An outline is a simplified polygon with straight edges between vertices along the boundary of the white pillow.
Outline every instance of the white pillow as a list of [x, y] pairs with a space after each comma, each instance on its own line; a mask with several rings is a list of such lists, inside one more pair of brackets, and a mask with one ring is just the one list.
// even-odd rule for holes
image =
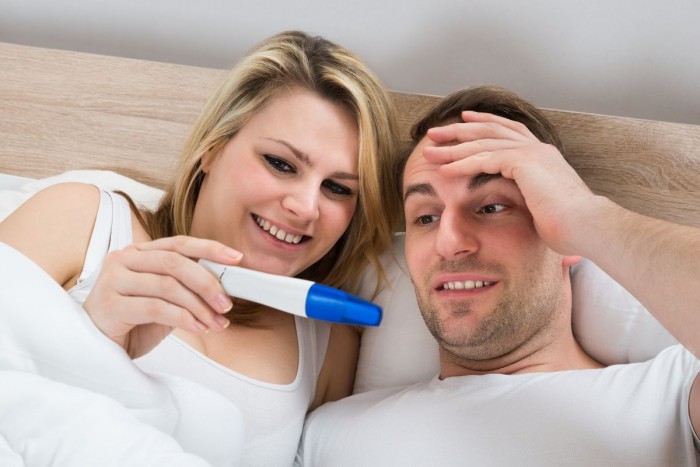
[[51, 185], [64, 182], [79, 182], [93, 184], [108, 190], [120, 190], [130, 195], [137, 204], [141, 204], [148, 208], [156, 207], [158, 201], [162, 195], [162, 191], [146, 185], [112, 171], [96, 170], [76, 170], [64, 172], [58, 175], [39, 179], [29, 179], [22, 177], [16, 177], [3, 174], [0, 179], [3, 182], [0, 189], [0, 222], [16, 208], [38, 191]]
[[[378, 327], [366, 328], [363, 333], [354, 391], [359, 392], [391, 386], [408, 384], [436, 375], [439, 367], [437, 345], [424, 323], [418, 309], [412, 284], [408, 275], [404, 255], [404, 236], [400, 234], [395, 237], [392, 251], [385, 253], [382, 258], [390, 283], [374, 300], [383, 308], [383, 323]], [[573, 310], [572, 318], [574, 333], [584, 349], [594, 358], [606, 365], [642, 361], [652, 358], [661, 350], [677, 342], [636, 299], [592, 262], [585, 259], [572, 270]], [[12, 188], [0, 191], [0, 221], [38, 190], [55, 183], [70, 181], [92, 183], [107, 189], [125, 191], [138, 203], [150, 208], [156, 205], [163, 192], [111, 171], [80, 170], [19, 184], [13, 183]], [[369, 299], [373, 293], [376, 275], [369, 266], [362, 276], [358, 295]]]
[[644, 306], [625, 289], [591, 261], [585, 259], [572, 269], [572, 321], [574, 334], [581, 345], [593, 358], [606, 365], [646, 361], [654, 357], [663, 349], [678, 342], [651, 314]]
[[0, 190], [2, 190], [14, 188], [28, 182], [32, 181], [33, 179], [26, 177], [8, 174], [4, 174], [0, 173]]
[[[438, 349], [435, 341], [422, 320], [407, 271], [404, 254], [404, 235], [396, 235], [392, 252], [387, 252], [382, 259], [391, 285], [374, 299], [383, 309], [383, 320], [380, 326], [363, 331], [354, 389], [356, 393], [393, 386], [410, 384], [436, 375], [439, 370]], [[585, 351], [605, 365], [643, 361], [652, 358], [663, 349], [677, 342], [636, 299], [592, 262], [585, 259], [572, 270], [573, 307], [572, 316], [574, 333]], [[375, 274], [369, 267], [362, 277], [359, 294], [368, 299], [373, 291]]]
[[[365, 327], [362, 334], [360, 351], [353, 392], [358, 393], [370, 390], [399, 385], [405, 385], [433, 377], [438, 371], [439, 367], [437, 343], [427, 328], [418, 309], [413, 286], [407, 271], [404, 253], [404, 235], [396, 235], [393, 244], [393, 249], [382, 256], [381, 261], [386, 273], [389, 283], [373, 301], [383, 308], [382, 323], [376, 327]], [[362, 277], [358, 294], [369, 300], [374, 290], [376, 274], [373, 268], [367, 267]]]

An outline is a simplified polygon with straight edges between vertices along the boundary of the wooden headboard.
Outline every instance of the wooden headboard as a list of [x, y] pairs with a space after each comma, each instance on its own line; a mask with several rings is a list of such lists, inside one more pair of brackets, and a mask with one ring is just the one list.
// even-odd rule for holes
[[[113, 170], [150, 185], [162, 188], [167, 183], [190, 127], [204, 102], [222, 77], [222, 70], [186, 66], [0, 43], [0, 172], [39, 178], [74, 169], [98, 169]], [[631, 209], [652, 216], [700, 227], [700, 126], [544, 109], [559, 130], [573, 165], [592, 189]], [[393, 92], [404, 136], [414, 120], [440, 97]]]

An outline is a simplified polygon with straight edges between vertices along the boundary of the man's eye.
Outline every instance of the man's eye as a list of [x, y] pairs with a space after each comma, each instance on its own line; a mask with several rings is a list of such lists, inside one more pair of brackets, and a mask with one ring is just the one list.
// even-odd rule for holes
[[508, 207], [504, 204], [498, 203], [494, 203], [483, 206], [477, 211], [482, 214], [494, 214], [498, 213], [502, 211]]
[[439, 219], [439, 216], [435, 215], [423, 215], [418, 217], [414, 220], [414, 224], [419, 225], [429, 225], [435, 222]]
[[267, 165], [275, 171], [282, 173], [295, 173], [295, 168], [290, 164], [283, 159], [273, 156], [265, 154], [263, 156]]
[[332, 195], [339, 197], [344, 197], [351, 196], [353, 193], [351, 189], [341, 184], [334, 182], [331, 180], [325, 180], [322, 184], [323, 188], [325, 188]]

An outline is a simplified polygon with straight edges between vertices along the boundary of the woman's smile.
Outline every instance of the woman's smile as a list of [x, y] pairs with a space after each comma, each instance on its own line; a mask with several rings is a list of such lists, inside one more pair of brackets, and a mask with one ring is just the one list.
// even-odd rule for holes
[[289, 244], [298, 244], [303, 240], [307, 239], [309, 238], [302, 234], [296, 234], [272, 223], [268, 220], [256, 215], [252, 216], [263, 231], [267, 232], [272, 236], [279, 240]]
[[358, 130], [351, 114], [343, 107], [302, 89], [294, 89], [274, 98], [256, 114], [216, 153], [203, 160], [202, 170], [206, 174], [202, 183], [192, 223], [192, 235], [218, 240], [242, 252], [245, 267], [271, 273], [294, 276], [318, 261], [330, 251], [348, 227], [357, 206], [359, 185], [358, 166]]

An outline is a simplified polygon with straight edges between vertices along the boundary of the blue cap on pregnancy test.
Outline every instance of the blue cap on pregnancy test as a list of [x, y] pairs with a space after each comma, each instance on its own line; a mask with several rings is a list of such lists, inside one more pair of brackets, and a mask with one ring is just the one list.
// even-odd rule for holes
[[382, 318], [382, 308], [375, 304], [340, 290], [316, 283], [308, 289], [305, 309], [307, 317], [341, 323], [368, 326], [378, 326]]

